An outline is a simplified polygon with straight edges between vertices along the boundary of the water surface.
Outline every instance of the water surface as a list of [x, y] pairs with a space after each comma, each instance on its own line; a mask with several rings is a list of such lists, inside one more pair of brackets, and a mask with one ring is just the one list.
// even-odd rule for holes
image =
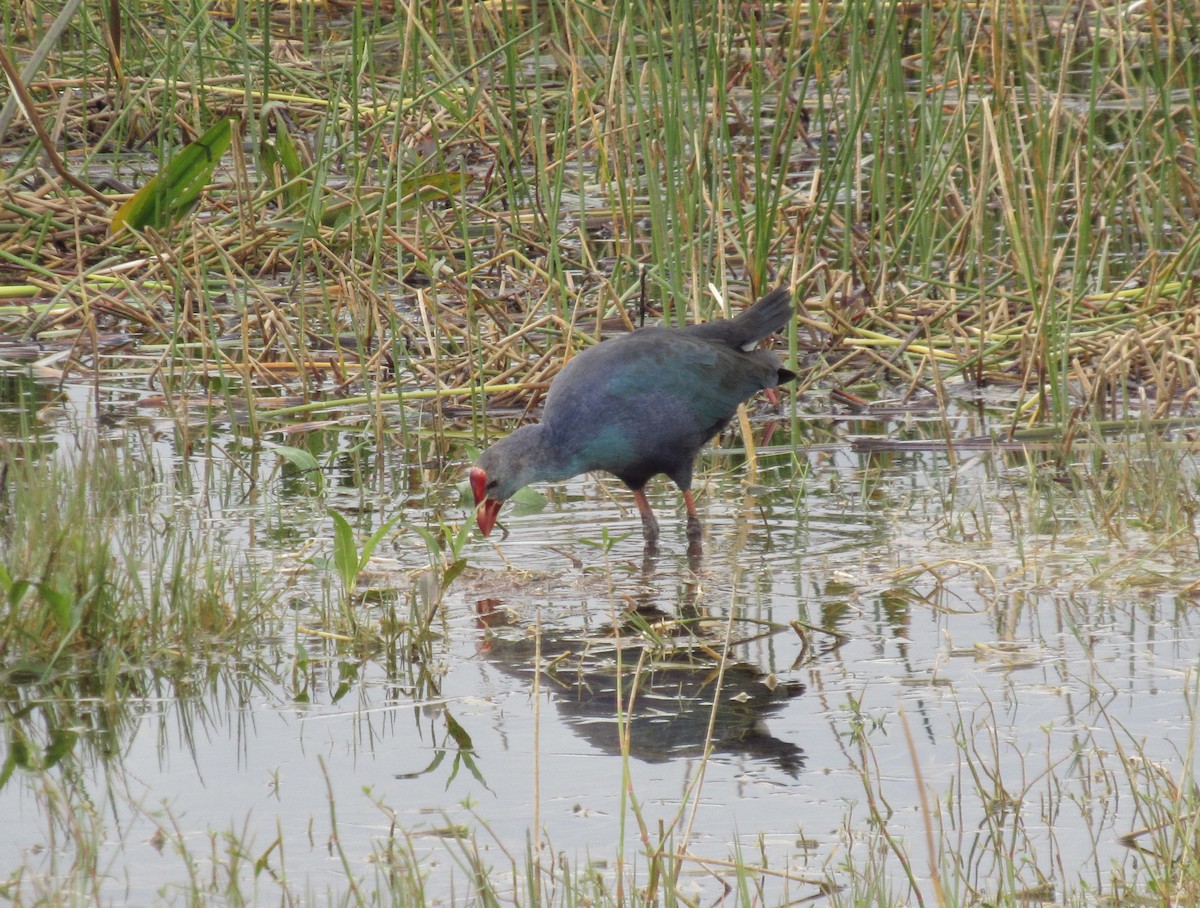
[[[684, 887], [707, 903], [722, 893], [722, 862], [737, 858], [792, 875], [762, 880], [768, 905], [817, 893], [816, 880], [844, 883], [880, 859], [899, 888], [906, 884], [895, 856], [879, 857], [879, 823], [908, 853], [918, 885], [930, 895], [929, 830], [942, 862], [983, 893], [996, 889], [1004, 854], [1018, 851], [1022, 886], [1102, 886], [1110, 867], [1138, 860], [1119, 838], [1142, 825], [1133, 762], [1155, 762], [1165, 777], [1182, 777], [1194, 738], [1191, 706], [1200, 633], [1185, 578], [1196, 573], [1196, 547], [1161, 547], [1161, 534], [1125, 523], [1119, 540], [1096, 517], [1090, 491], [1034, 451], [945, 449], [860, 452], [856, 437], [972, 438], [1005, 424], [975, 407], [866, 421], [800, 413], [782, 422], [758, 453], [753, 481], [736, 439], [704, 458], [697, 496], [705, 528], [702, 553], [689, 552], [678, 496], [662, 482], [651, 493], [664, 533], [658, 553], [644, 553], [636, 509], [618, 481], [590, 476], [547, 488], [544, 511], [502, 517], [507, 535], [465, 544], [466, 569], [448, 586], [420, 651], [356, 641], [337, 617], [338, 583], [313, 560], [331, 552], [330, 506], [365, 530], [402, 515], [368, 572], [374, 592], [355, 608], [366, 628], [432, 606], [429, 550], [415, 529], [471, 519], [458, 500], [464, 453], [419, 441], [377, 451], [345, 432], [328, 444], [323, 490], [285, 472], [268, 451], [252, 457], [221, 430], [183, 457], [170, 425], [124, 402], [98, 423], [90, 390], [76, 389], [41, 424], [47, 456], [69, 456], [82, 433], [141, 438], [160, 507], [219, 541], [276, 592], [277, 616], [253, 645], [181, 685], [152, 680], [117, 703], [74, 703], [73, 710], [119, 717], [76, 729], [104, 746], [80, 747], [51, 769], [17, 771], [0, 792], [0, 866], [29, 894], [80, 871], [80, 841], [96, 842], [103, 898], [141, 904], [184, 901], [192, 889], [266, 899], [348, 895], [351, 877], [366, 887], [387, 887], [389, 863], [423, 876], [429, 902], [458, 902], [471, 890], [466, 855], [477, 849], [497, 888], [522, 887], [527, 841], [609, 878], [645, 866], [642, 834], [687, 853]], [[47, 708], [47, 687], [9, 684], [30, 709]]]

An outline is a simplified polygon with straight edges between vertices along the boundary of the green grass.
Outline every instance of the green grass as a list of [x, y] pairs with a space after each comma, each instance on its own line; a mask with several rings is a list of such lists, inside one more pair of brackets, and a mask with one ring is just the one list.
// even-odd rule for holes
[[[73, 16], [38, 77], [98, 83], [98, 105], [59, 104], [45, 81], [30, 80], [40, 116], [61, 134], [65, 162], [81, 173], [97, 166], [138, 182], [226, 111], [239, 118], [241, 139], [170, 261], [152, 255], [100, 284], [105, 269], [144, 253], [135, 240], [104, 241], [108, 212], [85, 197], [66, 210], [24, 190], [38, 144], [23, 126], [9, 140], [21, 152], [6, 173], [15, 191], [0, 222], [8, 285], [55, 306], [56, 323], [85, 338], [96, 333], [97, 306], [128, 320], [146, 344], [165, 344], [172, 393], [186, 394], [217, 371], [253, 402], [292, 389], [308, 397], [324, 369], [370, 393], [389, 394], [397, 378], [407, 389], [543, 381], [595, 317], [638, 316], [642, 295], [670, 321], [709, 317], [771, 284], [817, 270], [798, 290], [807, 298], [800, 336], [838, 370], [933, 388], [953, 377], [1015, 385], [1033, 416], [1064, 428], [1078, 405], [1129, 412], [1121, 387], [1137, 386], [1165, 412], [1196, 384], [1189, 279], [1197, 261], [1196, 62], [1191, 8], [1143, 8], [1113, 20], [1100, 10], [1068, 15], [1026, 1], [1004, 7], [769, 4], [753, 16], [690, 0], [599, 5], [555, 0], [522, 8], [468, 2], [343, 12], [237, 3], [223, 9], [115, 3], [109, 20]], [[36, 45], [59, 5], [8, 9], [2, 22], [19, 47]], [[0, 311], [0, 329], [28, 338], [49, 328], [29, 308]], [[75, 279], [65, 284], [51, 237], [76, 230]]]
[[[309, 562], [332, 566], [308, 629], [260, 670], [301, 700], [335, 673], [341, 697], [378, 661], [430, 699], [439, 693], [431, 655], [444, 592], [467, 569], [464, 526], [444, 516], [459, 503], [424, 489], [447, 484], [490, 408], [528, 404], [570, 352], [648, 314], [675, 323], [721, 315], [777, 282], [796, 283], [804, 304], [787, 344], [814, 395], [834, 386], [877, 398], [929, 397], [944, 408], [958, 380], [1009, 391], [1010, 437], [1031, 447], [1011, 455], [1007, 515], [949, 491], [934, 533], [943, 544], [1015, 539], [1015, 560], [1032, 571], [1042, 542], [1083, 531], [1130, 548], [1079, 573], [1081, 584], [1155, 590], [1160, 562], [1185, 570], [1195, 557], [1196, 492], [1188, 427], [1200, 389], [1195, 275], [1200, 257], [1200, 59], [1197, 12], [1187, 3], [1062, 8], [1032, 3], [702, 3], [698, 0], [344, 5], [116, 1], [67, 16], [36, 72], [22, 82], [63, 169], [97, 187], [107, 176], [139, 187], [221, 117], [236, 117], [235, 139], [195, 211], [140, 237], [106, 231], [126, 192], [106, 185], [107, 204], [66, 181], [23, 115], [4, 132], [0, 229], [0, 338], [5, 362], [61, 369], [61, 379], [149, 385], [186, 450], [227, 427], [234, 447], [296, 420], [329, 420], [287, 439], [325, 471], [351, 460], [332, 523], [312, 520], [334, 543]], [[208, 535], [140, 442], [46, 451], [26, 423], [5, 443], [0, 576], [0, 677], [8, 734], [2, 776], [53, 771], [120, 741], [130, 699], [164, 687], [202, 686], [206, 668], [294, 627], [274, 587], [238, 556], [237, 542]], [[932, 848], [888, 836], [886, 805], [874, 800], [833, 904], [1015, 904], [1045, 882], [1007, 854], [1030, 840], [1012, 803], [1033, 797], [1033, 780], [998, 779], [999, 745], [965, 718], [958, 795], [999, 805], [970, 841], [926, 818]], [[681, 904], [682, 828], [646, 831], [646, 850], [611, 872], [580, 858], [550, 867], [532, 844], [490, 862], [486, 829], [446, 838], [470, 900], [568, 905]], [[1133, 740], [1096, 770], [1124, 780], [1146, 822], [1135, 843], [1148, 871], [1103, 881], [1106, 891], [1180, 904], [1196, 893], [1194, 779], [1149, 765]], [[283, 855], [231, 828], [200, 845], [164, 820], [163, 838], [187, 866], [186, 899], [237, 902], [277, 896], [290, 872]], [[46, 796], [78, 856], [53, 884], [12, 875], [0, 891], [15, 902], [84, 903], [103, 875], [98, 814], [71, 801], [69, 776]], [[379, 843], [371, 876], [347, 869], [360, 888], [310, 895], [341, 905], [425, 898], [411, 831], [397, 826]], [[398, 442], [408, 461], [393, 485], [426, 496], [426, 524], [389, 523], [363, 493], [373, 451]], [[37, 1], [0, 6], [6, 56], [19, 71], [52, 29], [65, 4]], [[416, 548], [422, 568], [373, 590], [367, 560], [392, 544]], [[865, 796], [881, 795], [870, 716], [849, 722]], [[742, 853], [724, 875], [737, 904], [754, 904], [764, 870]], [[896, 580], [895, 602], [923, 601], [924, 566]], [[105, 734], [83, 735], [83, 702], [109, 710]], [[448, 721], [441, 739], [466, 767], [471, 746]], [[1057, 896], [1085, 904], [1091, 880]], [[320, 515], [333, 491], [307, 489]], [[614, 539], [598, 532], [605, 564]]]
[[160, 466], [134, 435], [128, 443], [100, 444], [85, 440], [76, 450], [55, 449], [35, 440], [9, 447], [3, 467], [5, 476], [3, 562], [0, 566], [4, 608], [0, 621], [1, 651], [12, 669], [44, 678], [76, 673], [82, 665], [110, 683], [128, 670], [149, 663], [204, 662], [230, 640], [241, 641], [270, 608], [269, 591], [259, 589], [250, 565], [234, 560], [221, 541], [205, 538], [194, 521], [183, 516], [189, 505], [153, 476]]

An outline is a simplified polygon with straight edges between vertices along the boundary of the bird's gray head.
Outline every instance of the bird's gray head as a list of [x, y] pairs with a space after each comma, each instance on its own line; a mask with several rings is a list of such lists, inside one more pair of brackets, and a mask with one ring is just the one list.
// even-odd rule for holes
[[485, 537], [492, 531], [502, 504], [523, 487], [540, 478], [542, 462], [539, 453], [539, 426], [526, 426], [494, 443], [484, 451], [469, 472], [470, 485], [477, 507], [477, 525]]

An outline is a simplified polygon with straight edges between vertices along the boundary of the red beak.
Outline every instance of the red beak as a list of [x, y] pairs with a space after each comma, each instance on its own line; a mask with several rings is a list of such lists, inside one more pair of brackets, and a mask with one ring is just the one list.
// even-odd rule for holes
[[486, 489], [487, 477], [486, 472], [474, 466], [469, 472], [469, 479], [472, 491], [477, 507], [476, 517], [478, 526], [481, 532], [485, 537], [489, 535], [495, 524], [502, 503], [486, 496]]

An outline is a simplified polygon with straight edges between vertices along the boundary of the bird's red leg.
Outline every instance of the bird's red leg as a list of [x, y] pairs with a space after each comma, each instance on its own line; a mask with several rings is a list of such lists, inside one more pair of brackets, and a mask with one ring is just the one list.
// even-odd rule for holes
[[764, 434], [761, 442], [761, 446], [765, 447], [769, 445], [772, 437], [779, 425], [778, 421], [773, 419], [765, 424]]
[[683, 492], [684, 503], [688, 514], [688, 519], [687, 534], [689, 539], [694, 541], [699, 539], [702, 532], [702, 528], [694, 502], [692, 491], [689, 489]]
[[658, 536], [658, 524], [643, 489], [636, 489], [633, 493], [643, 524], [644, 536], [647, 543], [654, 543]]

